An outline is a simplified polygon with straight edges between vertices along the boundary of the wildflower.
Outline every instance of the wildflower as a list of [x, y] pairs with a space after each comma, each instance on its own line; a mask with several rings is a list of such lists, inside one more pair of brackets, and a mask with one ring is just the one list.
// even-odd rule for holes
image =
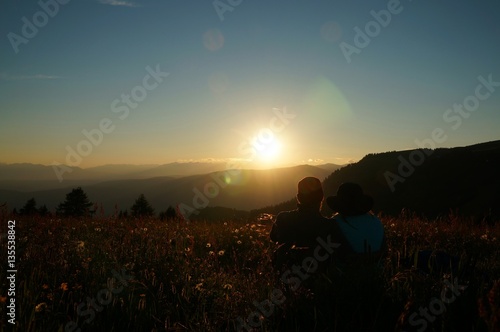
[[212, 256], [214, 255], [214, 251], [209, 251], [209, 255]]
[[223, 287], [223, 289], [230, 290], [232, 289], [232, 285], [230, 284], [225, 284]]
[[223, 256], [225, 253], [225, 251], [224, 250], [220, 250], [218, 253], [219, 256]]
[[47, 309], [47, 304], [44, 302], [41, 303], [35, 306], [35, 312], [40, 312], [45, 311], [46, 307]]
[[66, 291], [68, 290], [68, 284], [66, 283], [62, 283], [60, 287], [61, 290]]
[[224, 226], [227, 226], [227, 222], [224, 222]]
[[146, 232], [149, 230], [147, 228], [143, 228], [143, 231]]
[[243, 244], [242, 243], [242, 241], [238, 240], [237, 243], [239, 245]]
[[480, 238], [483, 240], [488, 240], [488, 235], [487, 234], [483, 234]]
[[96, 226], [95, 231], [100, 232], [101, 232], [101, 228], [97, 227]]
[[209, 244], [208, 242], [206, 245], [207, 248], [210, 248], [211, 246], [210, 242]]
[[42, 287], [44, 290], [49, 289], [49, 285], [45, 284], [44, 283]]
[[195, 289], [199, 291], [201, 291], [204, 289], [202, 288], [203, 284], [202, 281], [201, 283], [196, 284]]

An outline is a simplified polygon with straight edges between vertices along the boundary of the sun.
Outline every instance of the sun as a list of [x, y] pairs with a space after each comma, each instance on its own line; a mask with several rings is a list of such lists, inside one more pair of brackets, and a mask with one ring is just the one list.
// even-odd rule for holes
[[256, 154], [257, 159], [262, 162], [268, 163], [274, 161], [279, 157], [282, 147], [281, 143], [274, 136], [264, 141], [262, 139], [261, 141], [257, 140], [253, 142], [253, 147]]

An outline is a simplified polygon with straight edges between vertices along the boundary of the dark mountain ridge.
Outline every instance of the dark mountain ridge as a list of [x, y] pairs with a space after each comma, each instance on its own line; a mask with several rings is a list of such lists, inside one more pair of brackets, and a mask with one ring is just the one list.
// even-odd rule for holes
[[[323, 182], [325, 196], [335, 195], [338, 187], [344, 182], [357, 182], [362, 186], [365, 192], [374, 198], [373, 212], [389, 215], [399, 215], [403, 209], [431, 218], [447, 215], [452, 212], [474, 217], [478, 219], [500, 219], [500, 159], [500, 140], [463, 147], [451, 148], [441, 148], [433, 150], [420, 149], [369, 154], [357, 163], [350, 164], [332, 173]], [[281, 210], [292, 209], [297, 205], [293, 198], [278, 205], [252, 211], [252, 215], [267, 212], [276, 213]], [[329, 216], [332, 211], [325, 205], [322, 211]]]

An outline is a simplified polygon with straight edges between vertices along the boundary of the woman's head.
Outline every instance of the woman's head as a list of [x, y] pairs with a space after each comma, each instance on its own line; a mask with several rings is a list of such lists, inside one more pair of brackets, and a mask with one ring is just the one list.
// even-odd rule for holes
[[337, 195], [328, 197], [326, 201], [329, 207], [334, 211], [346, 216], [353, 215], [359, 215], [367, 213], [372, 209], [373, 203], [373, 198], [363, 193], [361, 186], [358, 183], [347, 182], [340, 185], [337, 192]]

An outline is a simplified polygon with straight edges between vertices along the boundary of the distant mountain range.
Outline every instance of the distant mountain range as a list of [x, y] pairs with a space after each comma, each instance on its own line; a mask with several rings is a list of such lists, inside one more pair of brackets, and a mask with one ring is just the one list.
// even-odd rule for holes
[[[360, 183], [365, 191], [374, 198], [374, 211], [388, 215], [397, 215], [403, 210], [433, 217], [447, 215], [451, 212], [481, 218], [500, 218], [500, 140], [465, 147], [395, 151], [367, 155], [359, 162], [343, 166], [331, 164], [316, 166], [306, 165], [265, 170], [224, 170], [225, 165], [212, 163], [177, 163], [162, 165], [114, 165], [97, 167], [90, 169], [75, 169], [61, 184], [55, 179], [51, 166], [24, 164], [5, 165], [0, 163], [0, 203], [7, 202], [9, 208], [20, 208], [29, 199], [34, 197], [39, 205], [46, 204], [49, 210], [54, 210], [72, 188], [82, 186], [91, 201], [99, 204], [109, 216], [116, 210], [129, 209], [141, 192], [158, 212], [163, 211], [170, 205], [198, 211], [207, 206], [212, 209], [208, 212], [211, 216], [219, 214], [232, 215], [234, 210], [251, 211], [250, 215], [255, 216], [263, 212], [274, 213], [296, 207], [295, 195], [297, 182], [305, 176], [315, 176], [323, 180], [325, 196], [334, 195], [341, 183], [351, 181]], [[333, 213], [325, 204], [322, 211], [326, 215]]]
[[[71, 171], [62, 173], [62, 181], [59, 180], [54, 170], [53, 166], [25, 163], [8, 164], [0, 163], [0, 189], [19, 191], [35, 191], [62, 188], [69, 188], [76, 185], [80, 186], [113, 180], [146, 179], [156, 177], [170, 177], [177, 178], [194, 175], [200, 175], [220, 171], [226, 169], [227, 164], [222, 162], [175, 162], [161, 165], [141, 165], [119, 164], [98, 166], [84, 169], [77, 167], [70, 167]], [[315, 166], [331, 173], [342, 166], [329, 163]]]
[[76, 185], [87, 185], [109, 180], [130, 179], [144, 179], [163, 176], [178, 177], [208, 173], [225, 169], [225, 164], [221, 163], [208, 163], [194, 162], [180, 163], [176, 162], [162, 165], [133, 165], [123, 164], [98, 166], [84, 169], [77, 167], [71, 167], [71, 172], [64, 172], [62, 175], [62, 181], [59, 180], [53, 167], [44, 165], [23, 163], [15, 164], [0, 164], [0, 189], [18, 190], [23, 191], [43, 190], [59, 188], [65, 188]]
[[[46, 205], [52, 212], [57, 205], [65, 199], [65, 195], [73, 188], [81, 185], [91, 201], [102, 206], [106, 214], [112, 214], [116, 209], [123, 210], [130, 208], [139, 194], [144, 194], [157, 212], [166, 210], [168, 206], [182, 204], [187, 210], [192, 209], [199, 210], [206, 206], [221, 206], [244, 210], [249, 210], [272, 204], [277, 204], [295, 194], [297, 181], [306, 176], [314, 176], [323, 179], [342, 166], [330, 164], [319, 167], [306, 165], [265, 170], [224, 170], [222, 164], [202, 163], [174, 163], [155, 167], [126, 165], [96, 167], [91, 169], [77, 169], [61, 183], [54, 179], [54, 174], [51, 166], [24, 164], [0, 165], [0, 203], [7, 202], [9, 208], [21, 208], [31, 196], [36, 199], [37, 205]], [[169, 173], [171, 176], [157, 176]], [[218, 167], [217, 171], [210, 170]]]
[[[351, 181], [359, 183], [374, 200], [373, 210], [387, 215], [399, 215], [404, 210], [433, 218], [440, 216], [448, 215], [452, 212], [473, 217], [478, 220], [484, 218], [500, 219], [500, 141], [490, 142], [463, 147], [426, 150], [421, 149], [370, 154], [358, 162], [338, 169], [325, 179], [323, 185], [326, 196], [335, 195], [340, 184]], [[293, 197], [275, 206], [252, 211], [253, 216], [263, 212], [275, 213], [279, 211], [295, 208], [296, 203]], [[325, 205], [322, 210], [327, 215], [331, 215], [332, 211]]]

